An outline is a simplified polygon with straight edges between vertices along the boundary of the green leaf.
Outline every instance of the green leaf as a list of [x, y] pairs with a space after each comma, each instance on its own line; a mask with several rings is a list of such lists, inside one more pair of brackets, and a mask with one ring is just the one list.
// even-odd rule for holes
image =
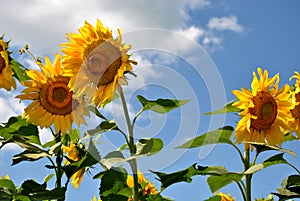
[[213, 175], [209, 177], [208, 176], [207, 182], [210, 188], [211, 192], [213, 192], [213, 193], [217, 191], [223, 187], [235, 181], [238, 182], [243, 178], [243, 174], [235, 173], [225, 173], [227, 174], [217, 175]]
[[215, 195], [215, 196], [208, 198], [210, 199], [204, 200], [207, 201], [221, 201], [222, 197], [218, 195]]
[[227, 174], [228, 172], [226, 168], [222, 166], [196, 166], [196, 163], [188, 168], [172, 173], [168, 174], [160, 172], [150, 171], [155, 174], [159, 177], [158, 180], [162, 183], [161, 187], [162, 191], [172, 184], [180, 182], [186, 182], [190, 183], [192, 181], [192, 177], [198, 175], [216, 175]]
[[37, 201], [40, 200], [65, 200], [65, 194], [66, 190], [63, 186], [63, 188], [56, 188], [52, 190], [45, 190], [38, 192], [31, 193], [30, 196], [32, 199]]
[[27, 76], [26, 72], [28, 69], [23, 66], [23, 65], [18, 62], [14, 60], [11, 60], [10, 63], [10, 65], [14, 72], [14, 75], [13, 76], [17, 78], [20, 81], [24, 81], [29, 80], [31, 79]]
[[142, 200], [149, 201], [172, 201], [172, 199], [164, 197], [163, 197], [159, 194], [151, 194], [149, 195], [145, 198], [143, 199], [142, 197]]
[[25, 142], [32, 143], [34, 143], [38, 145], [41, 145], [38, 133], [38, 130], [36, 126], [28, 122], [27, 121], [27, 120], [22, 118], [21, 116], [16, 116], [18, 117], [11, 117], [6, 124], [5, 122], [4, 124], [5, 126], [4, 127], [0, 127], [0, 136], [9, 141], [6, 142], [13, 142], [8, 140], [10, 140], [15, 136], [17, 136], [22, 137]]
[[89, 152], [86, 152], [82, 158], [79, 161], [73, 162], [66, 166], [65, 169], [66, 176], [69, 178], [71, 178], [71, 176], [79, 170], [83, 168], [90, 167], [97, 163], [98, 163], [98, 159], [97, 161]]
[[237, 112], [241, 112], [242, 110], [234, 106], [231, 105], [236, 101], [232, 100], [234, 101], [231, 101], [222, 108], [218, 110], [211, 112], [204, 113], [203, 115], [210, 115], [221, 114], [226, 113]]
[[21, 153], [16, 155], [13, 157], [13, 161], [12, 165], [15, 165], [23, 161], [35, 161], [40, 159], [44, 157], [50, 157], [52, 156], [47, 153], [48, 152], [41, 151], [37, 151], [39, 152], [29, 150], [25, 150], [25, 151]]
[[106, 120], [108, 121], [104, 121], [99, 124], [95, 129], [93, 129], [86, 131], [86, 135], [93, 136], [99, 133], [107, 132], [108, 131], [113, 130], [117, 130], [118, 128], [116, 123], [112, 120]]
[[158, 113], [163, 114], [164, 114], [189, 102], [189, 100], [183, 100], [165, 99], [161, 99], [161, 98], [154, 101], [147, 100], [147, 99], [140, 95], [138, 95], [137, 98], [139, 101], [143, 106], [143, 110], [151, 110]]
[[56, 174], [51, 174], [47, 175], [44, 179], [44, 183], [48, 183], [55, 175]]
[[254, 174], [254, 173], [259, 171], [270, 166], [280, 164], [289, 164], [283, 157], [284, 152], [279, 154], [275, 155], [269, 158], [262, 163], [260, 164], [256, 164], [252, 166], [247, 170], [243, 173], [246, 174]]
[[100, 164], [102, 165], [107, 169], [111, 169], [111, 167], [118, 163], [121, 163], [126, 161], [123, 155], [120, 151], [114, 151], [107, 154], [107, 155], [100, 160]]
[[14, 182], [8, 179], [0, 179], [0, 189], [6, 188], [5, 189], [10, 191], [11, 193], [15, 193], [16, 189], [16, 187], [14, 183], [12, 183]]
[[114, 168], [116, 169], [112, 169], [105, 171], [102, 177], [100, 185], [100, 194], [102, 201], [109, 201], [113, 200], [124, 201], [128, 201], [128, 198], [131, 194], [131, 192], [127, 185], [126, 180], [127, 182], [127, 173], [125, 169], [121, 168]]
[[136, 144], [136, 155], [150, 155], [154, 154], [158, 152], [162, 149], [164, 145], [162, 140], [158, 138], [143, 138], [145, 139], [140, 139]]
[[279, 151], [290, 154], [296, 157], [296, 153], [290, 150], [285, 149], [273, 146], [267, 145], [263, 143], [257, 143], [252, 142], [251, 145], [252, 145], [256, 148], [257, 152], [257, 154], [259, 154], [266, 151]]
[[21, 190], [20, 194], [25, 195], [27, 196], [33, 194], [31, 193], [41, 192], [46, 190], [46, 183], [42, 184], [40, 184], [33, 180], [26, 180], [21, 186]]
[[206, 133], [200, 136], [198, 136], [186, 142], [180, 146], [176, 147], [177, 148], [183, 148], [185, 149], [190, 148], [194, 148], [212, 144], [223, 143], [233, 145], [233, 143], [231, 139], [230, 138], [234, 130], [233, 127], [229, 126], [225, 126], [225, 127], [212, 131]]
[[286, 200], [294, 198], [300, 198], [300, 175], [291, 175], [287, 177], [287, 178], [283, 180], [282, 184], [282, 188], [279, 188], [277, 189], [278, 193], [271, 193], [281, 198], [278, 200]]
[[95, 106], [89, 105], [87, 108], [88, 110], [92, 112], [97, 116], [100, 118], [105, 119], [103, 120], [107, 120], [107, 118], [99, 112], [99, 111]]

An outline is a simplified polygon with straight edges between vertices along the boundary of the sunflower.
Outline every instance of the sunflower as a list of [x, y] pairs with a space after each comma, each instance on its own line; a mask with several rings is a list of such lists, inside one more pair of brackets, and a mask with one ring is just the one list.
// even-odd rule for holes
[[119, 28], [117, 38], [113, 40], [112, 31], [104, 27], [99, 19], [98, 19], [95, 27], [86, 21], [83, 27], [79, 28], [79, 33], [71, 33], [67, 35], [68, 43], [61, 44], [62, 50], [61, 50], [64, 54], [62, 61], [63, 66], [66, 72], [72, 77], [69, 84], [70, 88], [75, 92], [76, 96], [86, 95], [89, 101], [96, 106], [101, 106], [110, 101], [113, 97], [117, 84], [127, 84], [124, 74], [127, 72], [132, 70], [132, 64], [138, 64], [134, 61], [129, 59], [130, 55], [126, 54], [131, 47], [130, 45], [122, 44], [121, 30]]
[[290, 125], [292, 118], [290, 110], [292, 110], [294, 106], [289, 100], [289, 85], [283, 86], [280, 90], [278, 89], [279, 79], [279, 74], [276, 74], [273, 78], [269, 78], [267, 69], [263, 72], [261, 68], [256, 69], [260, 78], [259, 80], [255, 72], [253, 72], [253, 80], [251, 85], [252, 91], [242, 88], [241, 91], [237, 90], [233, 90], [233, 94], [240, 100], [236, 102], [232, 105], [243, 110], [240, 113], [241, 119], [237, 124], [236, 131], [234, 136], [238, 143], [245, 142], [255, 142], [268, 144], [274, 146], [279, 145], [280, 147], [284, 139], [284, 133], [291, 129]]
[[12, 87], [15, 89], [16, 89], [16, 83], [13, 77], [14, 72], [13, 71], [9, 63], [9, 52], [7, 51], [8, 45], [8, 43], [3, 40], [3, 36], [1, 37], [0, 38], [0, 88], [3, 88], [7, 90], [8, 91], [10, 91]]
[[292, 116], [294, 117], [292, 122], [292, 126], [297, 135], [298, 138], [300, 138], [300, 75], [298, 72], [294, 72], [296, 73], [291, 77], [291, 79], [294, 78], [296, 79], [295, 89], [292, 91], [291, 92], [291, 100], [295, 107], [295, 108], [291, 110]]
[[[72, 142], [70, 142], [70, 146], [63, 146], [63, 152], [66, 152], [67, 154], [66, 156], [69, 160], [66, 160], [65, 163], [67, 165], [71, 163], [70, 160], [76, 162], [80, 160], [81, 159], [81, 155], [78, 150], [77, 146]], [[72, 185], [76, 188], [78, 188], [83, 178], [85, 172], [85, 168], [82, 168], [75, 172], [71, 177], [72, 181]]]
[[219, 201], [235, 201], [235, 199], [231, 197], [232, 196], [228, 193], [229, 194], [225, 194], [221, 192], [220, 191], [217, 195], [221, 197], [221, 200]]
[[[138, 182], [142, 188], [140, 192], [141, 192], [143, 196], [151, 195], [156, 194], [158, 194], [158, 192], [153, 183], [149, 182], [139, 170], [138, 173]], [[133, 188], [134, 186], [134, 184], [133, 177], [129, 175], [127, 177], [127, 182], [126, 180], [127, 185], [129, 188]], [[133, 198], [129, 198], [128, 201], [131, 201], [132, 199]]]
[[22, 83], [26, 88], [16, 97], [22, 100], [32, 100], [33, 102], [25, 108], [24, 117], [42, 128], [49, 127], [54, 124], [56, 134], [60, 132], [64, 135], [68, 131], [72, 131], [72, 122], [75, 122], [79, 126], [86, 123], [86, 122], [82, 115], [90, 116], [88, 110], [86, 109], [87, 103], [82, 100], [73, 98], [73, 93], [68, 86], [70, 77], [64, 75], [61, 66], [60, 54], [56, 54], [53, 66], [48, 57], [45, 57], [45, 65], [39, 64], [42, 70], [42, 72], [35, 70], [26, 71], [31, 80], [22, 82]]

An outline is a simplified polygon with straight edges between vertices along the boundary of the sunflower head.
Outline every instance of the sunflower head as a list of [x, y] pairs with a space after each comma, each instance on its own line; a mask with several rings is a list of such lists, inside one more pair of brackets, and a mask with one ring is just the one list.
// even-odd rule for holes
[[221, 197], [221, 200], [219, 201], [235, 201], [235, 199], [231, 197], [232, 196], [228, 193], [229, 194], [225, 194], [221, 192], [220, 191], [217, 195]]
[[57, 134], [60, 132], [64, 135], [67, 131], [71, 132], [72, 128], [72, 123], [75, 122], [78, 126], [81, 124], [86, 124], [86, 122], [82, 115], [89, 115], [87, 108], [86, 110], [87, 103], [79, 99], [75, 99], [71, 90], [68, 85], [71, 77], [65, 75], [61, 66], [60, 55], [56, 54], [53, 65], [50, 61], [48, 57], [45, 57], [45, 64], [39, 64], [42, 72], [35, 70], [31, 70], [27, 72], [28, 77], [32, 80], [21, 82], [26, 88], [16, 97], [25, 100], [30, 100], [33, 102], [25, 108], [25, 112], [23, 116], [29, 120], [42, 128], [45, 127], [50, 127], [53, 123]]
[[289, 86], [285, 85], [280, 89], [278, 89], [279, 80], [279, 76], [278, 74], [273, 77], [269, 78], [267, 69], [263, 72], [261, 68], [257, 68], [259, 79], [254, 71], [253, 73], [253, 80], [251, 86], [251, 90], [245, 89], [237, 90], [233, 90], [233, 94], [237, 97], [238, 101], [232, 105], [243, 110], [240, 112], [241, 120], [237, 123], [235, 137], [238, 143], [245, 142], [255, 142], [264, 143], [275, 146], [278, 145], [280, 146], [284, 140], [284, 136], [290, 128], [292, 118], [290, 110], [294, 107], [289, 98]]
[[297, 135], [298, 139], [300, 138], [300, 74], [297, 72], [295, 72], [291, 79], [294, 78], [296, 79], [296, 81], [294, 90], [291, 90], [291, 102], [293, 103], [294, 107], [291, 111], [293, 117], [292, 126], [294, 130]]
[[75, 93], [79, 97], [85, 95], [90, 102], [97, 106], [102, 106], [107, 102], [111, 101], [118, 83], [127, 83], [124, 74], [127, 72], [132, 70], [132, 64], [136, 64], [136, 62], [129, 59], [128, 50], [131, 48], [130, 45], [122, 44], [121, 30], [118, 30], [118, 36], [115, 40], [110, 29], [103, 26], [100, 20], [97, 20], [96, 26], [92, 25], [86, 21], [83, 27], [79, 28], [79, 33], [72, 33], [67, 35], [68, 43], [61, 44], [62, 50], [64, 54], [62, 62], [65, 70], [68, 75], [72, 76], [69, 86]]
[[[69, 147], [64, 145], [63, 148], [63, 152], [67, 153], [66, 156], [67, 160], [65, 162], [66, 165], [70, 164], [71, 162], [75, 162], [79, 161], [82, 157], [81, 151], [82, 152], [80, 143], [76, 143], [70, 142], [70, 143]], [[82, 168], [75, 172], [71, 177], [72, 181], [72, 185], [77, 189], [82, 181], [86, 168]]]
[[[139, 170], [138, 172], [138, 182], [140, 186], [140, 192], [141, 196], [145, 196], [154, 194], [158, 194], [158, 192], [153, 183], [149, 182]], [[134, 184], [133, 177], [129, 175], [127, 177], [127, 182], [126, 180], [127, 185], [129, 188], [133, 188], [134, 186]], [[130, 197], [128, 200], [132, 200]]]
[[10, 56], [10, 52], [6, 49], [8, 49], [8, 43], [10, 42], [6, 42], [3, 40], [3, 36], [1, 36], [0, 39], [0, 88], [3, 88], [7, 90], [8, 91], [12, 90], [10, 89], [12, 88], [16, 89], [16, 83], [13, 77], [14, 72], [13, 71], [10, 65], [11, 58]]

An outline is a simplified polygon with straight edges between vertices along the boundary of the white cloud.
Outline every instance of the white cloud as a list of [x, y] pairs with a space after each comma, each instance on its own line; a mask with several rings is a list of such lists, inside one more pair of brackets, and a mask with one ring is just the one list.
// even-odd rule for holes
[[179, 30], [178, 32], [191, 40], [196, 41], [205, 34], [205, 30], [198, 27], [192, 26], [188, 27], [190, 28]]
[[42, 0], [33, 0], [30, 4], [26, 1], [10, 0], [1, 3], [0, 22], [2, 31], [5, 31], [8, 37], [13, 39], [12, 43], [21, 47], [27, 43], [31, 45], [33, 51], [41, 55], [57, 52], [59, 44], [66, 41], [65, 37], [65, 33], [76, 32], [79, 27], [83, 25], [85, 19], [94, 24], [97, 18], [101, 19], [105, 26], [109, 26], [116, 34], [116, 29], [120, 27], [124, 32], [144, 28], [161, 28], [174, 29], [182, 27], [189, 18], [187, 9], [201, 8], [209, 4], [207, 0], [195, 1], [175, 1], [171, 0], [161, 1], [160, 0], [146, 1], [133, 0], [123, 1], [114, 0], [108, 1], [102, 1], [92, 0], [87, 2], [82, 0], [67, 0], [63, 1], [57, 0], [52, 1]]
[[17, 95], [13, 92], [9, 92], [5, 91], [2, 89], [0, 89], [0, 112], [1, 110], [0, 121], [1, 123], [6, 122], [7, 122], [10, 117], [13, 116], [17, 116], [22, 115], [25, 106], [23, 102], [19, 102], [19, 99], [13, 98]]
[[243, 27], [238, 22], [238, 20], [236, 16], [231, 16], [227, 17], [223, 17], [219, 18], [215, 17], [210, 19], [207, 25], [209, 29], [213, 30], [217, 30], [221, 31], [228, 30], [236, 32], [241, 32], [243, 31]]

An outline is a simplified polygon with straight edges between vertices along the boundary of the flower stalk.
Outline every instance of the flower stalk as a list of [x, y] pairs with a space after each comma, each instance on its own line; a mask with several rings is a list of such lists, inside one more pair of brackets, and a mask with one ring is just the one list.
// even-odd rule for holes
[[[136, 154], [136, 148], [134, 142], [133, 128], [133, 124], [130, 119], [128, 109], [124, 95], [122, 88], [120, 85], [117, 85], [117, 88], [120, 98], [123, 109], [125, 119], [127, 127], [128, 133], [128, 144], [130, 151], [130, 155], [132, 156]], [[133, 201], [138, 201], [138, 184], [139, 186], [138, 180], [137, 161], [135, 158], [129, 161], [131, 169], [132, 169], [134, 185], [133, 197]]]
[[[252, 174], [248, 174], [245, 176], [246, 184], [246, 200], [244, 201], [251, 201], [251, 184]], [[249, 169], [250, 167], [250, 148], [248, 144], [246, 148], [245, 146], [244, 157], [244, 169], [245, 171]]]

